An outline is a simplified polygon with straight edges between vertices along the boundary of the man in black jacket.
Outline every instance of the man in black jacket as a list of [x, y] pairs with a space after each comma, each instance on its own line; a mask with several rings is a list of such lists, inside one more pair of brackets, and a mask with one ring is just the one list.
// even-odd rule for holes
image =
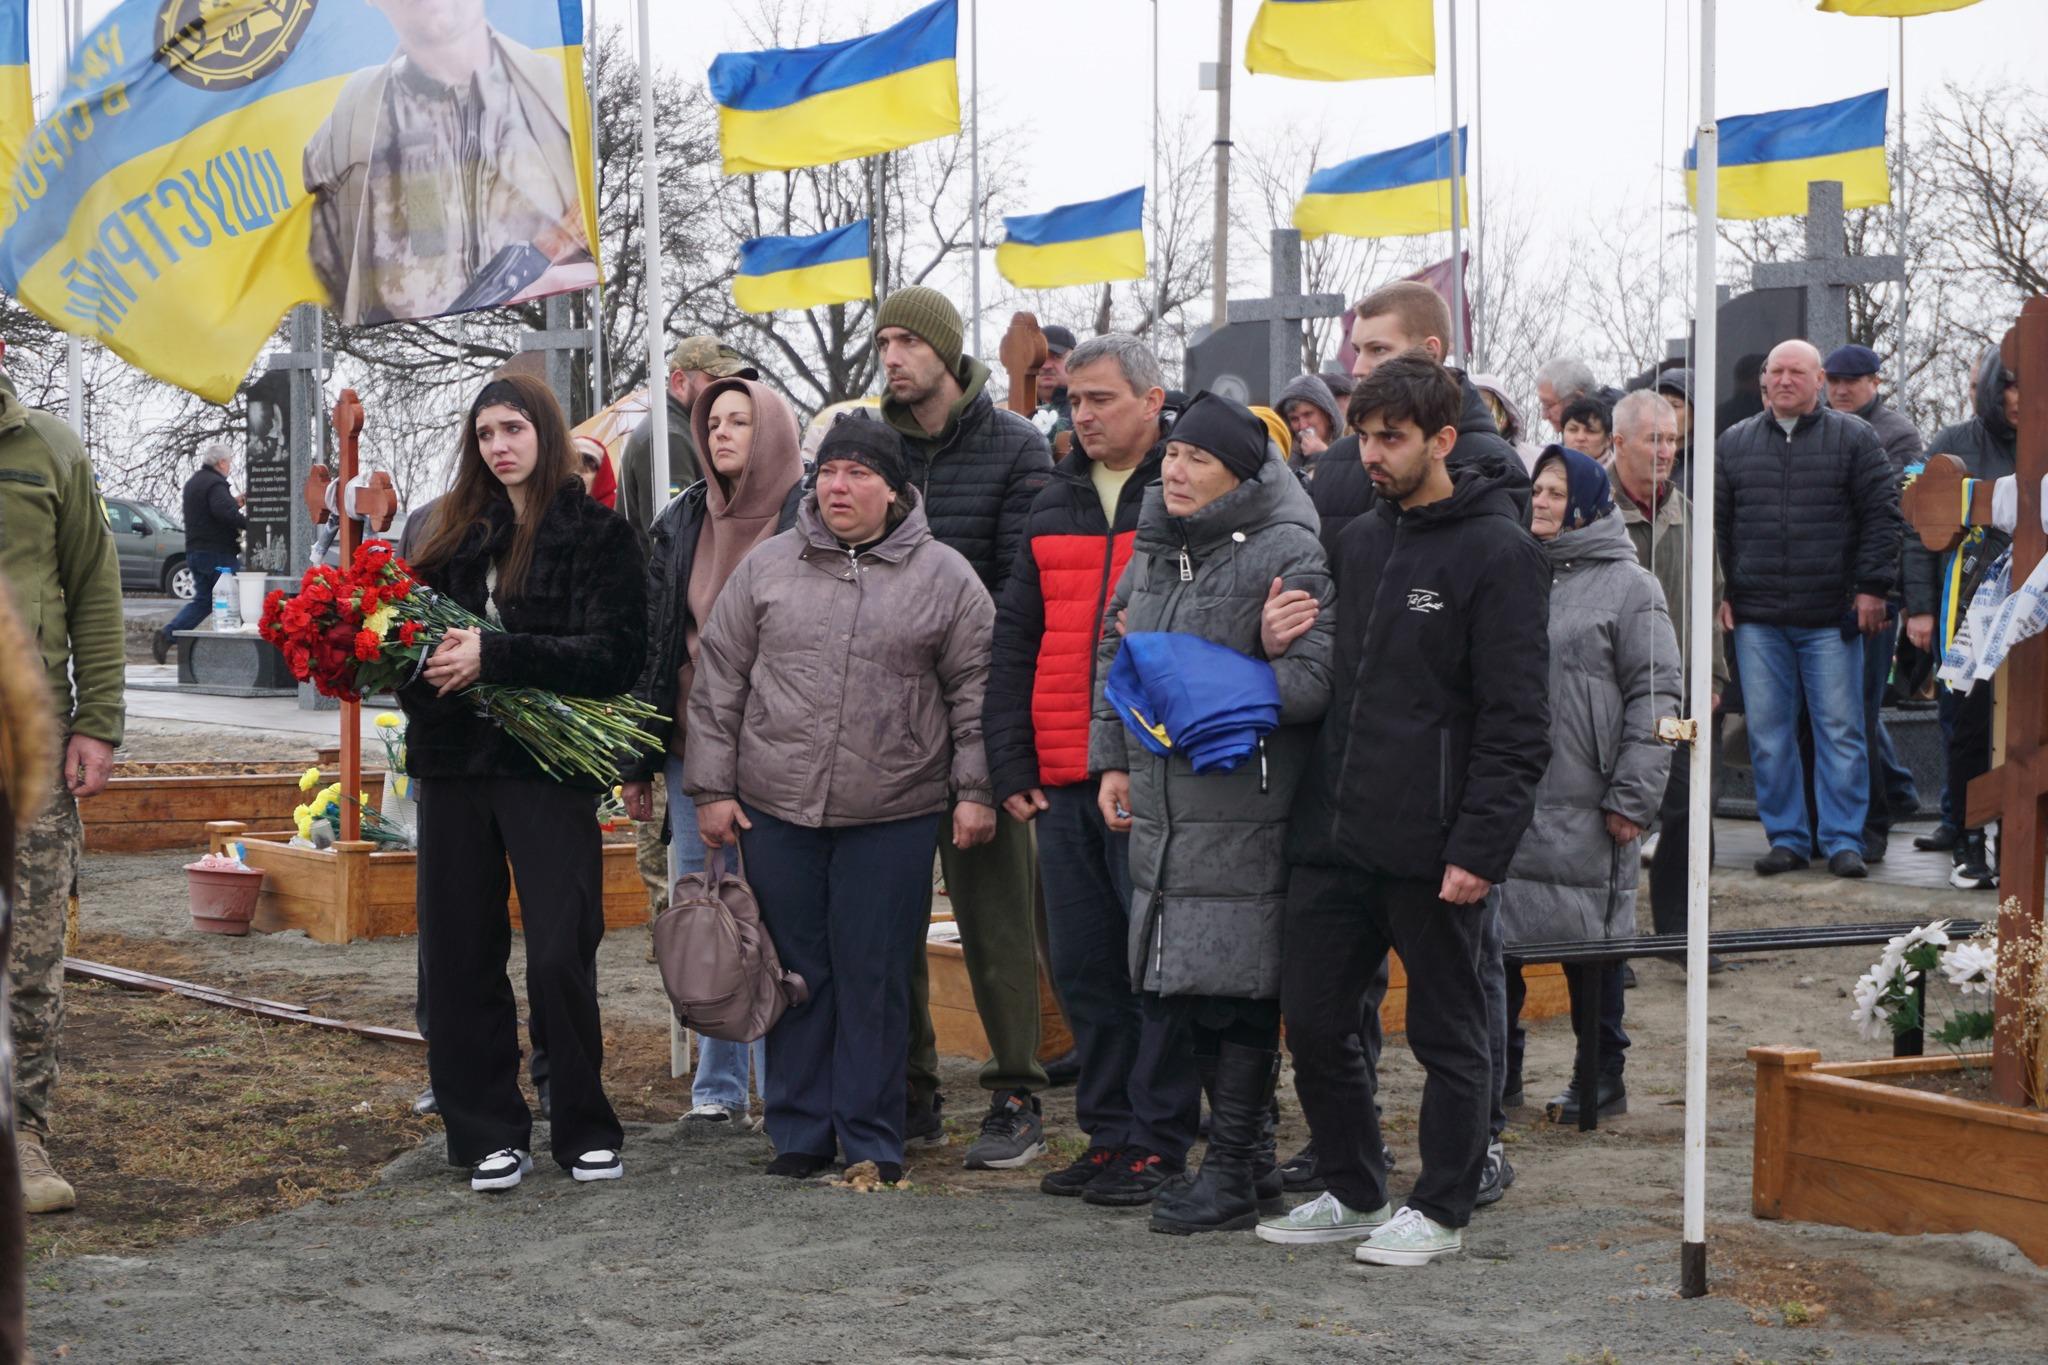
[[[1337, 587], [1336, 692], [1293, 815], [1281, 989], [1300, 1102], [1309, 1121], [1327, 1194], [1259, 1227], [1260, 1237], [1282, 1243], [1369, 1239], [1357, 1254], [1367, 1263], [1413, 1265], [1458, 1251], [1482, 1182], [1495, 1092], [1482, 966], [1491, 888], [1505, 878], [1549, 758], [1547, 694], [1527, 680], [1547, 676], [1549, 567], [1510, 495], [1512, 453], [1449, 468], [1462, 398], [1458, 382], [1426, 354], [1389, 360], [1362, 383], [1351, 401], [1378, 504], [1344, 532], [1332, 564]], [[1407, 1038], [1427, 1072], [1419, 1135], [1423, 1167], [1404, 1210], [1391, 1208], [1361, 1022], [1362, 1004], [1390, 949], [1399, 951], [1411, 982]]]
[[[1780, 343], [1767, 359], [1764, 380], [1765, 411], [1730, 428], [1717, 442], [1716, 536], [1726, 582], [1721, 624], [1733, 639], [1743, 691], [1760, 817], [1772, 848], [1754, 866], [1764, 876], [1805, 868], [1816, 845], [1837, 877], [1866, 876], [1862, 849], [1870, 786], [1862, 699], [1863, 637], [1880, 632], [1887, 622], [1886, 598], [1897, 580], [1902, 528], [1891, 465], [1872, 427], [1821, 402], [1822, 358], [1809, 342], [1792, 340]], [[1802, 707], [1813, 725], [1819, 831], [1809, 826], [1798, 740]]]
[[[1952, 852], [1951, 884], [1961, 889], [1987, 889], [1998, 884], [1982, 829], [1964, 829], [1967, 782], [1989, 770], [1992, 746], [1992, 690], [1981, 686], [1962, 696], [1942, 687], [1938, 699], [1947, 752], [1941, 825], [1930, 835], [1915, 839], [1916, 847]], [[1924, 548], [1916, 535], [1907, 535], [1904, 552], [1906, 635], [1917, 647], [1941, 657], [1983, 571], [2011, 541], [2004, 533], [1988, 528], [1984, 541], [1968, 541], [1950, 556], [1938, 556]], [[1992, 344], [1980, 356], [1973, 391], [1974, 417], [1938, 432], [1929, 447], [1930, 452], [1950, 454], [1962, 461], [1971, 477], [1991, 481], [2016, 473], [2019, 390], [2016, 375], [2004, 365], [1999, 346]], [[1951, 567], [1959, 569], [1952, 589], [1947, 585]]]
[[212, 591], [219, 574], [238, 572], [241, 535], [249, 524], [240, 499], [233, 493], [228, 477], [235, 456], [231, 445], [212, 441], [199, 449], [196, 469], [182, 489], [182, 507], [187, 563], [195, 586], [194, 596], [153, 638], [153, 655], [159, 664], [165, 663], [177, 632], [194, 628], [210, 613]]
[[[881, 414], [899, 432], [935, 538], [963, 554], [998, 601], [1024, 538], [1031, 501], [1051, 476], [1047, 440], [1028, 419], [997, 407], [986, 390], [990, 373], [983, 363], [962, 353], [963, 323], [957, 308], [936, 290], [913, 285], [892, 292], [877, 312], [875, 341], [887, 384]], [[972, 1169], [1012, 1169], [1026, 1165], [1045, 1150], [1036, 1092], [1048, 1083], [1038, 1059], [1039, 1005], [1032, 848], [1029, 827], [999, 812], [995, 839], [972, 850], [954, 848], [948, 823], [939, 841], [941, 861], [975, 1002], [993, 1052], [979, 1079], [993, 1100], [964, 1162]], [[934, 1146], [946, 1141], [939, 1115], [936, 1039], [930, 1022], [925, 957], [920, 950], [914, 968], [906, 1146]]]
[[1066, 382], [1079, 446], [1056, 465], [1051, 481], [1033, 500], [1024, 543], [999, 600], [983, 724], [995, 794], [1011, 818], [1036, 825], [1052, 977], [1075, 1037], [1079, 1069], [1074, 1106], [1089, 1146], [1073, 1163], [1042, 1178], [1041, 1192], [1113, 1207], [1144, 1205], [1184, 1163], [1199, 1121], [1200, 1082], [1190, 1057], [1173, 1045], [1172, 1030], [1140, 1008], [1127, 963], [1127, 926], [1131, 903], [1129, 837], [1109, 829], [1097, 804], [1098, 781], [1089, 772], [1088, 745], [1096, 683], [1097, 648], [1106, 610], [1133, 548], [1146, 488], [1157, 482], [1165, 448], [1164, 378], [1155, 354], [1136, 336], [1112, 334], [1092, 338], [1071, 352]]
[[[1441, 363], [1447, 353], [1451, 326], [1449, 308], [1433, 287], [1405, 279], [1375, 289], [1355, 305], [1351, 339], [1355, 354], [1353, 373], [1363, 381], [1384, 361], [1419, 348]], [[1309, 488], [1322, 524], [1322, 542], [1334, 561], [1339, 536], [1352, 519], [1371, 509], [1376, 495], [1361, 460], [1358, 436], [1348, 434], [1331, 444], [1314, 462]], [[1502, 438], [1483, 397], [1463, 371], [1450, 370], [1461, 390], [1461, 404], [1457, 421], [1458, 438], [1446, 462], [1451, 470], [1495, 455], [1506, 458], [1512, 494], [1527, 522], [1529, 484], [1521, 462]]]

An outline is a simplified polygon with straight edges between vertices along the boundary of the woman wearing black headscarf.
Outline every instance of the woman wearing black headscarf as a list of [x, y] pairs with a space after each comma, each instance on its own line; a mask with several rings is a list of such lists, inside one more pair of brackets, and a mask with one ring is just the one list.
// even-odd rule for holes
[[[1524, 991], [1514, 950], [1517, 943], [1623, 937], [1634, 934], [1640, 838], [1660, 807], [1671, 755], [1657, 736], [1658, 721], [1679, 712], [1680, 674], [1677, 645], [1658, 580], [1640, 565], [1613, 499], [1609, 476], [1593, 458], [1554, 444], [1534, 464], [1532, 531], [1546, 546], [1553, 572], [1549, 611], [1551, 759], [1536, 796], [1537, 810], [1501, 889], [1511, 1022], [1506, 1093], [1521, 1090], [1523, 1038], [1519, 1017]], [[1620, 968], [1567, 967], [1575, 1030], [1581, 1026], [1580, 1003], [1596, 972], [1604, 973], [1599, 1113], [1626, 1113]], [[1580, 1098], [1575, 1081], [1547, 1106], [1552, 1120], [1576, 1123]]]

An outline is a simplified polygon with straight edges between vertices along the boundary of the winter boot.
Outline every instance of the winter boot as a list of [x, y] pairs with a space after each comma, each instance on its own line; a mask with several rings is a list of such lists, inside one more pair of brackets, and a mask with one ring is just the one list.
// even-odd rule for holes
[[25, 1209], [30, 1215], [66, 1211], [75, 1208], [77, 1199], [74, 1187], [54, 1170], [41, 1140], [33, 1134], [23, 1132], [16, 1135], [17, 1157]]
[[1277, 1131], [1279, 1115], [1277, 1100], [1277, 1084], [1281, 1061], [1276, 1051], [1273, 1065], [1274, 1077], [1268, 1088], [1268, 1101], [1261, 1112], [1261, 1123], [1253, 1160], [1253, 1175], [1259, 1211], [1262, 1215], [1276, 1216], [1286, 1213], [1285, 1186], [1277, 1152]]
[[1210, 1138], [1199, 1174], [1192, 1181], [1176, 1182], [1161, 1191], [1154, 1201], [1151, 1230], [1176, 1235], [1251, 1229], [1259, 1220], [1259, 1199], [1254, 1176], [1263, 1147], [1271, 1161], [1264, 1133], [1277, 1073], [1277, 1053], [1271, 1049], [1256, 1049], [1225, 1042], [1215, 1062], [1215, 1078], [1210, 1097], [1212, 1116]]
[[1984, 829], [1971, 829], [1964, 832], [1951, 853], [1953, 866], [1949, 879], [1951, 885], [1958, 889], [1969, 890], [1993, 889], [1999, 884]]

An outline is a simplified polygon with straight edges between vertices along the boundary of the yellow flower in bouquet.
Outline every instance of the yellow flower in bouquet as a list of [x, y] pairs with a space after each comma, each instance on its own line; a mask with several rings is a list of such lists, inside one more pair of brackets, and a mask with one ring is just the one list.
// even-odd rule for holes
[[382, 730], [390, 730], [402, 727], [404, 721], [398, 714], [388, 711], [377, 713], [374, 719], [375, 727]]
[[301, 791], [311, 791], [318, 785], [321, 775], [319, 768], [315, 766], [307, 769], [299, 780], [298, 786]]

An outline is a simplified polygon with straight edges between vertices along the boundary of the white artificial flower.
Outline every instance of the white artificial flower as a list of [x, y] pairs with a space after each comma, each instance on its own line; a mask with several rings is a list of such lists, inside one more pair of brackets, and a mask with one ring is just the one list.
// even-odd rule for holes
[[1041, 408], [1033, 414], [1032, 420], [1034, 425], [1041, 434], [1049, 435], [1058, 421], [1058, 415], [1052, 408]]
[[1858, 1025], [1861, 1038], [1866, 1041], [1875, 1041], [1891, 1034], [1889, 1015], [1882, 1002], [1885, 992], [1884, 980], [1874, 973], [1867, 973], [1856, 982], [1853, 991], [1857, 1006], [1851, 1015], [1851, 1020]]
[[1992, 995], [1997, 966], [1996, 940], [1988, 942], [1973, 939], [1954, 944], [1943, 956], [1941, 966], [1948, 983], [1964, 995], [1977, 994]]

